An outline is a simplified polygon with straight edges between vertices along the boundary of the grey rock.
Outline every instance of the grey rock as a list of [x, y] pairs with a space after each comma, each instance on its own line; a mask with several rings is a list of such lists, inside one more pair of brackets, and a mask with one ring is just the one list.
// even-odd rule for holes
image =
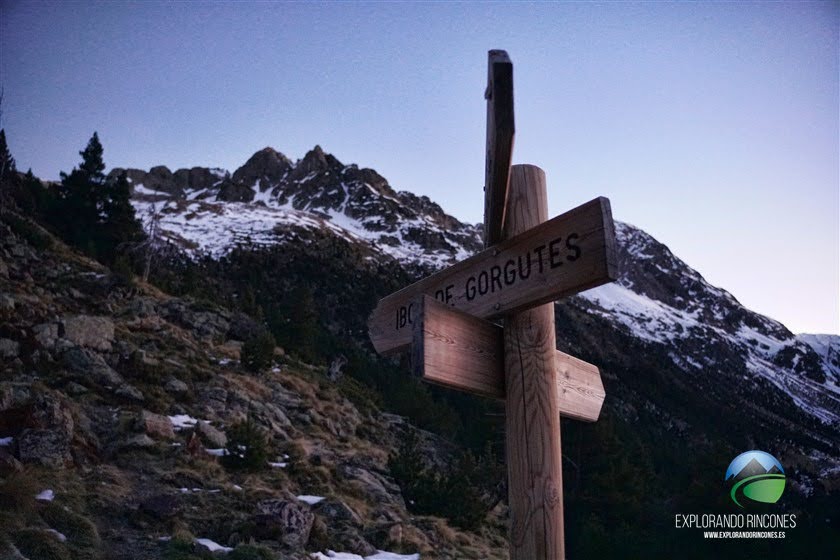
[[57, 323], [43, 323], [35, 326], [32, 329], [33, 334], [36, 341], [40, 346], [46, 349], [53, 349], [55, 346], [59, 331]]
[[181, 501], [180, 496], [169, 494], [159, 494], [148, 497], [140, 503], [140, 510], [158, 519], [169, 519], [175, 517], [180, 513], [181, 505]]
[[126, 383], [118, 386], [114, 392], [115, 395], [131, 400], [139, 402], [143, 402], [145, 398], [141, 391], [135, 387], [131, 385]]
[[7, 294], [0, 294], [0, 310], [5, 311], [13, 311], [15, 308], [15, 299], [11, 295]]
[[315, 513], [327, 519], [332, 523], [344, 523], [359, 527], [363, 527], [363, 522], [359, 515], [351, 508], [343, 502], [334, 498], [328, 498], [315, 504], [312, 508]]
[[65, 386], [65, 390], [68, 394], [75, 395], [80, 395], [89, 392], [87, 388], [80, 384], [74, 381], [72, 381]]
[[350, 481], [355, 481], [361, 485], [366, 495], [370, 496], [376, 503], [393, 505], [405, 508], [400, 489], [393, 481], [384, 476], [361, 467], [352, 465], [347, 463], [344, 463], [338, 466], [337, 472], [340, 477]]
[[189, 390], [189, 386], [184, 382], [176, 378], [170, 378], [166, 383], [164, 387], [168, 392], [178, 395], [186, 394]]
[[331, 549], [346, 551], [360, 556], [365, 557], [376, 554], [377, 549], [371, 544], [356, 530], [351, 528], [346, 527], [337, 531], [331, 531], [329, 542]]
[[134, 434], [126, 439], [122, 446], [124, 448], [137, 448], [142, 449], [152, 447], [156, 445], [156, 442], [146, 434]]
[[139, 415], [137, 419], [137, 424], [140, 430], [152, 437], [160, 439], [175, 439], [175, 434], [173, 425], [169, 417], [153, 413], [144, 409]]
[[24, 463], [32, 463], [51, 468], [61, 468], [66, 466], [71, 459], [70, 454], [70, 448], [68, 436], [58, 431], [46, 429], [24, 429], [18, 439], [19, 458]]
[[4, 338], [0, 338], [0, 358], [9, 360], [18, 357], [20, 345], [16, 341], [9, 339]]
[[296, 500], [272, 499], [267, 499], [258, 502], [256, 508], [257, 512], [254, 518], [256, 536], [260, 538], [275, 539], [292, 548], [298, 549], [303, 547], [308, 540], [315, 517], [309, 507]]
[[132, 300], [128, 307], [128, 311], [135, 317], [149, 317], [157, 314], [157, 307], [154, 301], [151, 298], [139, 297], [133, 300]]
[[225, 433], [215, 428], [205, 421], [199, 421], [196, 425], [195, 431], [207, 445], [213, 448], [222, 448], [227, 446], [227, 438]]
[[70, 373], [74, 374], [75, 379], [83, 383], [87, 381], [102, 386], [119, 387], [125, 383], [124, 379], [107, 364], [102, 356], [90, 350], [74, 346], [62, 353], [62, 361]]
[[62, 320], [60, 332], [64, 338], [78, 345], [100, 350], [110, 350], [114, 337], [114, 327], [113, 322], [110, 318], [79, 315], [68, 317]]

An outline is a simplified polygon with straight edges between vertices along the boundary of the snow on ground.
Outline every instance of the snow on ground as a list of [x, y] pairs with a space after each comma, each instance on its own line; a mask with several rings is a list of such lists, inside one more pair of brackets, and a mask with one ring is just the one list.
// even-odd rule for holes
[[600, 308], [599, 314], [616, 320], [627, 327], [636, 337], [652, 342], [668, 343], [677, 338], [688, 337], [690, 329], [699, 325], [696, 313], [687, 313], [675, 309], [661, 302], [651, 299], [617, 283], [609, 283], [581, 293], [580, 296], [590, 301]]
[[12, 437], [2, 437], [4, 438], [0, 438], [0, 447], [4, 446], [8, 446], [12, 444], [14, 438]]
[[316, 560], [420, 560], [420, 554], [414, 554], [404, 555], [383, 551], [377, 551], [377, 553], [366, 557], [350, 553], [343, 553], [329, 550], [325, 553], [316, 552], [309, 555]]
[[298, 495], [297, 499], [306, 503], [312, 505], [316, 504], [325, 499], [324, 497], [315, 496], [311, 495]]
[[[742, 324], [734, 333], [701, 321], [696, 311], [690, 312], [674, 308], [662, 302], [637, 293], [631, 289], [618, 283], [610, 283], [581, 293], [580, 297], [595, 305], [594, 313], [625, 326], [635, 337], [651, 343], [670, 344], [680, 340], [698, 336], [698, 330], [715, 335], [744, 350], [746, 368], [744, 373], [765, 378], [791, 397], [802, 410], [825, 423], [840, 424], [840, 372], [832, 373], [829, 361], [830, 352], [840, 350], [840, 336], [834, 341], [827, 335], [801, 335], [796, 338], [779, 339]], [[773, 361], [779, 351], [796, 344], [797, 338], [813, 347], [823, 358], [824, 367], [828, 377], [825, 383], [818, 382], [777, 365]], [[702, 356], [670, 352], [671, 359], [685, 370], [711, 371], [709, 362]]]
[[35, 499], [39, 501], [54, 501], [55, 495], [52, 489], [46, 489], [36, 495]]
[[212, 540], [205, 538], [196, 538], [195, 541], [196, 543], [204, 546], [212, 552], [218, 552], [216, 551], [225, 552], [229, 552], [233, 550], [233, 548], [228, 547], [220, 545]]
[[209, 454], [217, 457], [221, 457], [227, 455], [228, 451], [224, 448], [219, 448], [217, 449], [205, 449], [205, 451]]
[[288, 463], [284, 462], [268, 462], [268, 466], [275, 468], [283, 468], [287, 467]]
[[173, 427], [176, 431], [187, 428], [193, 428], [199, 421], [199, 420], [188, 415], [184, 414], [178, 414], [180, 415], [168, 416], [173, 425]]
[[45, 530], [52, 534], [61, 542], [65, 542], [67, 541], [67, 537], [65, 535], [55, 529], [49, 528]]
[[[394, 232], [380, 231], [375, 227], [368, 229], [366, 225], [376, 226], [380, 216], [372, 216], [358, 220], [350, 217], [341, 210], [329, 210], [325, 215], [293, 208], [293, 198], [282, 204], [277, 202], [269, 188], [261, 192], [256, 187], [254, 201], [249, 203], [202, 200], [197, 199], [204, 191], [188, 193], [187, 200], [171, 200], [161, 203], [161, 193], [136, 184], [132, 203], [138, 216], [147, 216], [154, 206], [160, 214], [159, 226], [164, 236], [193, 252], [201, 252], [216, 257], [222, 256], [240, 244], [271, 245], [280, 241], [277, 229], [287, 225], [313, 230], [324, 229], [350, 242], [366, 242], [375, 250], [404, 262], [417, 263], [435, 267], [442, 267], [470, 256], [470, 252], [448, 237], [446, 230], [432, 223], [424, 216], [402, 220], [398, 229]], [[454, 254], [448, 251], [428, 251], [418, 244], [405, 239], [404, 233], [413, 228], [419, 228], [430, 233], [443, 235], [455, 249]]]

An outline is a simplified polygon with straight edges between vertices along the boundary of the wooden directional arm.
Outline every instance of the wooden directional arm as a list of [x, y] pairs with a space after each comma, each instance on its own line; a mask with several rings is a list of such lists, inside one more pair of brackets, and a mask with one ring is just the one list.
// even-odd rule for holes
[[515, 129], [514, 122], [513, 83], [513, 67], [507, 52], [503, 50], [491, 50], [488, 54], [488, 83], [485, 95], [487, 102], [487, 125], [485, 187], [485, 212], [484, 216], [485, 234], [485, 248], [495, 244], [501, 240], [509, 183], [511, 161]]
[[[505, 399], [505, 389], [502, 327], [451, 308], [428, 296], [423, 296], [419, 302], [419, 312], [414, 324], [411, 357], [412, 373], [428, 382], [471, 393], [498, 399]], [[605, 396], [599, 370], [596, 366], [557, 350], [555, 359], [557, 375], [557, 394], [560, 416], [590, 422], [598, 420]]]

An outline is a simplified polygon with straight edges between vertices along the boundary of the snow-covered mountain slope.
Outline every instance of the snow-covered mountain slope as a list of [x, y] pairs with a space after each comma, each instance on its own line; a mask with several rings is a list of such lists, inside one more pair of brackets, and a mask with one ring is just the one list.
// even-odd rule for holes
[[[133, 186], [133, 202], [141, 219], [157, 210], [162, 234], [190, 253], [218, 257], [237, 247], [293, 242], [300, 230], [320, 231], [367, 247], [371, 259], [396, 259], [399, 263], [428, 269], [443, 268], [481, 249], [480, 227], [459, 222], [425, 197], [394, 191], [376, 171], [343, 164], [317, 146], [295, 163], [269, 147], [258, 152], [232, 174], [222, 170], [201, 168], [171, 172], [163, 166], [145, 171], [114, 169], [111, 176], [125, 172]], [[676, 368], [690, 378], [694, 387], [705, 387], [722, 401], [729, 399], [727, 390], [755, 400], [750, 406], [774, 414], [789, 424], [813, 422], [836, 434], [840, 426], [840, 337], [825, 335], [794, 335], [780, 323], [744, 308], [731, 294], [706, 282], [701, 275], [672, 254], [667, 247], [632, 225], [616, 222], [621, 277], [617, 283], [593, 289], [570, 300], [588, 314], [604, 318], [614, 328], [647, 347], [663, 350]], [[824, 433], [817, 438], [822, 442], [832, 439]]]
[[706, 282], [701, 275], [672, 254], [666, 247], [638, 228], [617, 221], [616, 228], [621, 275], [618, 282], [590, 290], [578, 296], [591, 304], [590, 312], [601, 315], [639, 339], [650, 344], [666, 346], [673, 362], [690, 375], [714, 377], [724, 382], [733, 373], [741, 379], [733, 380], [741, 385], [757, 387], [756, 379], [766, 380], [783, 392], [801, 409], [821, 422], [840, 427], [840, 337], [829, 335], [794, 335], [780, 323], [744, 308], [731, 294]]
[[481, 247], [480, 228], [454, 220], [426, 197], [418, 197], [410, 193], [393, 191], [385, 179], [372, 170], [344, 164], [317, 147], [295, 164], [269, 147], [259, 151], [231, 175], [223, 171], [198, 168], [178, 170], [174, 174], [162, 166], [148, 171], [114, 169], [112, 176], [125, 171], [133, 187], [133, 202], [141, 219], [158, 210], [163, 234], [188, 251], [219, 257], [240, 244], [264, 245], [282, 241], [289, 228], [320, 229], [370, 246], [376, 252], [393, 257], [402, 262], [437, 268], [465, 258]]

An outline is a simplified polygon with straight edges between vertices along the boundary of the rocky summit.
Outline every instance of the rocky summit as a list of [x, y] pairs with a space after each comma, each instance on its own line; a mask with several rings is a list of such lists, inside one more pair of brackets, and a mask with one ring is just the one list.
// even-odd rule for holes
[[356, 242], [369, 244], [379, 252], [392, 256], [404, 263], [435, 267], [453, 263], [481, 249], [480, 228], [459, 222], [426, 197], [418, 197], [408, 192], [395, 192], [377, 171], [343, 163], [317, 146], [295, 163], [270, 147], [260, 150], [232, 174], [219, 169], [194, 168], [171, 171], [161, 165], [147, 171], [115, 168], [108, 175], [113, 178], [125, 173], [132, 186], [135, 206], [140, 217], [159, 212], [162, 227], [169, 239], [187, 251], [221, 256], [237, 245], [271, 245], [288, 236], [290, 228], [325, 229]]
[[[259, 151], [233, 173], [219, 169], [113, 169], [108, 176], [128, 179], [133, 207], [155, 243], [138, 244], [149, 282], [138, 279], [139, 267], [117, 262], [110, 269], [68, 247], [23, 210], [2, 209], [0, 221], [0, 558], [266, 558], [323, 558], [488, 559], [507, 557], [502, 404], [425, 385], [410, 377], [405, 363], [376, 356], [367, 340], [365, 321], [379, 298], [481, 249], [481, 228], [456, 220], [427, 198], [396, 191], [376, 171], [346, 164], [317, 147], [295, 162], [270, 147]], [[752, 448], [769, 452], [783, 464], [788, 486], [774, 512], [796, 514], [797, 524], [784, 541], [750, 542], [767, 557], [788, 550], [829, 558], [836, 550], [838, 490], [840, 486], [840, 336], [792, 333], [779, 322], [750, 311], [640, 228], [616, 222], [620, 280], [555, 304], [558, 348], [599, 366], [607, 395], [598, 423], [562, 422], [565, 518], [568, 558], [745, 558], [739, 547], [722, 549], [674, 526], [675, 513], [733, 513], [723, 475], [734, 457]]]

